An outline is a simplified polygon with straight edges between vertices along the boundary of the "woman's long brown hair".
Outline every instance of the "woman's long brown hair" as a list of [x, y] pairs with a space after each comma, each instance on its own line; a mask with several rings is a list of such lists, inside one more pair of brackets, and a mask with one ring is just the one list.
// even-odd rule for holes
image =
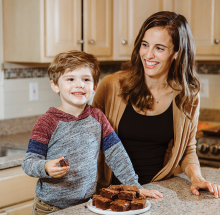
[[194, 117], [195, 110], [198, 104], [198, 100], [197, 95], [200, 89], [200, 85], [195, 67], [195, 45], [193, 37], [186, 18], [182, 15], [167, 11], [163, 11], [151, 15], [143, 24], [135, 40], [134, 47], [130, 61], [122, 64], [121, 71], [120, 85], [121, 89], [120, 95], [126, 103], [130, 100], [132, 105], [138, 109], [143, 111], [146, 109], [152, 109], [153, 103], [153, 97], [146, 84], [143, 65], [139, 53], [142, 40], [146, 31], [151, 28], [156, 27], [166, 28], [173, 41], [174, 47], [174, 52], [178, 52], [176, 59], [172, 63], [171, 67], [168, 74], [167, 82], [172, 89], [178, 90], [181, 92], [175, 97], [175, 102], [178, 108], [183, 111], [186, 116], [190, 119]]

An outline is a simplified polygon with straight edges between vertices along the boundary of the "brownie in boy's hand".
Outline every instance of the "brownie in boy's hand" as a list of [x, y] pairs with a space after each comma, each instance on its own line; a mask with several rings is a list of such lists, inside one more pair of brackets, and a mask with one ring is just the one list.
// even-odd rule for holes
[[65, 167], [70, 165], [69, 164], [68, 159], [63, 159], [59, 161], [61, 167]]

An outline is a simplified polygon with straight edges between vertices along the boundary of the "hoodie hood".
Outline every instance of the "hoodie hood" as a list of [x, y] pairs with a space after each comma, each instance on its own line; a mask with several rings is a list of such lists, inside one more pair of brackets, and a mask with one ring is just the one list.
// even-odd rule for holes
[[69, 121], [80, 120], [86, 118], [92, 113], [93, 109], [90, 105], [86, 105], [86, 106], [83, 112], [77, 117], [74, 116], [70, 114], [58, 109], [54, 107], [50, 107], [48, 111], [47, 110], [46, 114], [51, 114], [55, 116], [60, 120], [65, 121]]

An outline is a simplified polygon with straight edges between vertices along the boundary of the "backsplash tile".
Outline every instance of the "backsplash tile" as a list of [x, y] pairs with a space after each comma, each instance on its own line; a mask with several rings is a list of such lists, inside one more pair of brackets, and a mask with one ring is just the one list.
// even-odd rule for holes
[[201, 63], [197, 63], [197, 67], [199, 75], [200, 74], [220, 74], [220, 64], [211, 64]]
[[[4, 74], [4, 79], [16, 79], [29, 78], [48, 77], [47, 73], [47, 69], [48, 68], [45, 67], [41, 68], [17, 68], [5, 69]], [[218, 63], [213, 63], [197, 62], [197, 69], [199, 74], [220, 74], [220, 64]], [[121, 64], [124, 62], [120, 61], [111, 61], [107, 62], [100, 62], [101, 78], [102, 79], [105, 75], [113, 73], [120, 70]]]
[[[48, 77], [47, 70], [49, 68], [44, 67], [42, 68], [17, 68], [5, 69], [4, 72], [4, 79], [16, 79], [31, 78]], [[120, 67], [122, 62], [118, 61], [116, 62], [102, 62], [100, 63], [101, 77], [100, 76], [101, 80], [105, 75], [113, 73], [120, 70]]]
[[116, 61], [112, 62], [101, 62], [100, 65], [101, 76], [100, 79], [101, 79], [105, 76], [109, 74], [113, 73], [120, 70], [121, 66], [121, 64], [124, 62], [119, 61]]
[[5, 69], [4, 74], [4, 79], [13, 79], [30, 78], [47, 77], [48, 77], [47, 70], [47, 68], [16, 68], [14, 69]]

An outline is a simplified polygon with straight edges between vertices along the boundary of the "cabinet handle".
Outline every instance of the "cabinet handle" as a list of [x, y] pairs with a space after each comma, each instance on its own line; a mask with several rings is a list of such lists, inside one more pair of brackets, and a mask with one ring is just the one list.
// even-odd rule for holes
[[219, 44], [220, 40], [219, 42], [219, 39], [215, 39], [214, 42], [215, 44]]
[[77, 43], [79, 44], [83, 44], [85, 42], [82, 40], [78, 40]]
[[124, 45], [126, 45], [127, 44], [127, 40], [123, 40], [120, 42]]
[[89, 42], [90, 44], [94, 44], [95, 42], [92, 38]]

